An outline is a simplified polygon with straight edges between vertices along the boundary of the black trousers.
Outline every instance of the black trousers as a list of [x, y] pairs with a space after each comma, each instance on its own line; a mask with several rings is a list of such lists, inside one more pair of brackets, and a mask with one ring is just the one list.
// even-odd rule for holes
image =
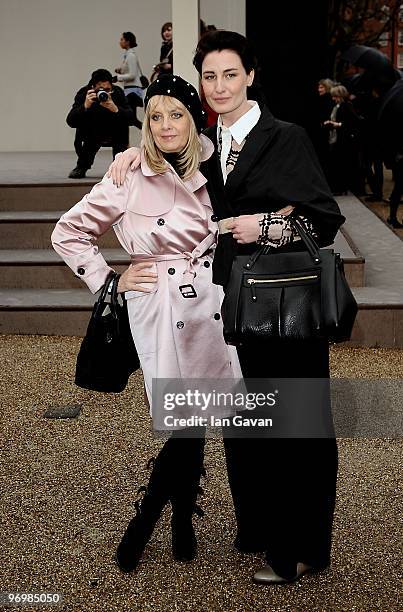
[[[229, 430], [224, 435], [224, 444], [229, 481], [234, 504], [237, 526], [237, 547], [246, 552], [265, 550], [268, 563], [282, 576], [294, 575], [296, 562], [304, 562], [319, 568], [326, 567], [330, 561], [331, 540], [333, 517], [335, 503], [338, 460], [336, 438], [267, 438], [247, 439], [229, 437]], [[282, 341], [273, 341], [239, 347], [238, 352], [244, 378], [329, 378], [328, 342], [324, 341], [292, 342], [286, 344]], [[331, 420], [330, 397], [324, 409]]]
[[91, 168], [94, 162], [95, 157], [101, 146], [112, 146], [113, 160], [117, 153], [125, 151], [127, 149], [129, 141], [127, 131], [127, 137], [122, 137], [122, 135], [118, 134], [109, 138], [95, 135], [96, 134], [84, 134], [78, 130], [76, 136], [74, 143], [75, 150], [78, 157], [77, 162], [77, 167], [87, 170]]

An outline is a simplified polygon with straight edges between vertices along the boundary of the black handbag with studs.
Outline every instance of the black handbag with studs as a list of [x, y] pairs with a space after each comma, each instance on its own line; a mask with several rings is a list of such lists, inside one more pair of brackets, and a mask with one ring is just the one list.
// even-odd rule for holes
[[127, 304], [123, 294], [117, 295], [117, 287], [120, 275], [115, 272], [111, 272], [107, 279], [98, 299], [94, 306], [87, 330], [79, 351], [76, 364], [75, 384], [86, 389], [102, 392], [122, 392], [126, 386], [130, 375], [141, 366], [131, 333], [128, 316]]

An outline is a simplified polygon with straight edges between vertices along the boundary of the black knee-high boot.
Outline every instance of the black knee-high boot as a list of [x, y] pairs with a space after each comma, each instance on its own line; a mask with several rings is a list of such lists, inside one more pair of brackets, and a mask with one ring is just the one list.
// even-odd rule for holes
[[147, 487], [140, 487], [139, 492], [144, 490], [144, 496], [140, 504], [136, 502], [137, 515], [130, 521], [117, 550], [116, 560], [121, 570], [125, 572], [133, 571], [137, 567], [149, 539], [166, 503], [171, 499], [173, 512], [172, 525], [172, 540], [174, 557], [178, 560], [190, 560], [195, 557], [196, 547], [195, 538], [191, 520], [194, 510], [203, 463], [204, 438], [184, 438], [185, 433], [181, 430], [180, 435], [174, 435], [169, 438], [154, 461], [151, 475]]
[[117, 563], [122, 571], [127, 572], [133, 571], [139, 563], [142, 555], [165, 505], [169, 501], [170, 485], [170, 449], [168, 440], [153, 463], [152, 472], [147, 487], [140, 487], [139, 492], [144, 492], [144, 496], [141, 503], [136, 502], [136, 515], [129, 523], [117, 549], [116, 558]]
[[172, 547], [173, 557], [179, 561], [190, 561], [196, 557], [197, 543], [193, 527], [192, 518], [194, 513], [202, 516], [203, 512], [196, 504], [198, 493], [203, 493], [199, 485], [201, 475], [203, 471], [204, 438], [196, 438], [183, 439], [175, 438], [171, 439], [175, 444], [175, 472], [172, 484], [171, 494], [172, 514], [171, 524], [172, 530]]

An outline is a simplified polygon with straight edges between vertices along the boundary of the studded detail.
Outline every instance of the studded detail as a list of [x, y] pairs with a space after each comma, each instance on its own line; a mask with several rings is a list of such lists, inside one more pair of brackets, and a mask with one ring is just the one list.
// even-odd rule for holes
[[172, 268], [172, 267], [168, 269], [168, 274], [172, 275], [175, 274], [175, 268]]
[[216, 320], [220, 320], [221, 316], [219, 313], [215, 313], [214, 315], [214, 319]]
[[167, 92], [168, 94], [172, 92], [171, 91], [170, 89], [167, 89]]
[[212, 221], [214, 222], [218, 221], [218, 216], [216, 215], [212, 215], [211, 218]]
[[162, 218], [158, 218], [157, 223], [159, 226], [163, 226], [165, 224], [165, 220]]
[[182, 329], [184, 326], [184, 325], [183, 321], [178, 321], [176, 324], [176, 325], [178, 329]]
[[204, 267], [209, 268], [210, 266], [210, 262], [208, 261], [204, 261]]
[[84, 275], [85, 273], [85, 269], [83, 267], [79, 267], [77, 270], [78, 274], [80, 275]]

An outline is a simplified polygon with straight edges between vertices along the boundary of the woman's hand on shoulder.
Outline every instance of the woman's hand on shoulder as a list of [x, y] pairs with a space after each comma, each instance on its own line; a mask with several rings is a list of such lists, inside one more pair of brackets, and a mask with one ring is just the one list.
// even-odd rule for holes
[[154, 272], [146, 271], [151, 268], [150, 262], [142, 262], [144, 263], [131, 264], [127, 270], [123, 272], [119, 279], [117, 291], [119, 293], [127, 291], [141, 291], [146, 293], [150, 293], [154, 291], [153, 287], [147, 288], [138, 284], [141, 283], [153, 283], [157, 282], [158, 274]]
[[117, 154], [114, 161], [111, 164], [108, 169], [107, 176], [112, 179], [113, 182], [118, 188], [124, 183], [129, 167], [134, 171], [140, 164], [140, 149], [136, 147], [132, 147], [122, 152]]

